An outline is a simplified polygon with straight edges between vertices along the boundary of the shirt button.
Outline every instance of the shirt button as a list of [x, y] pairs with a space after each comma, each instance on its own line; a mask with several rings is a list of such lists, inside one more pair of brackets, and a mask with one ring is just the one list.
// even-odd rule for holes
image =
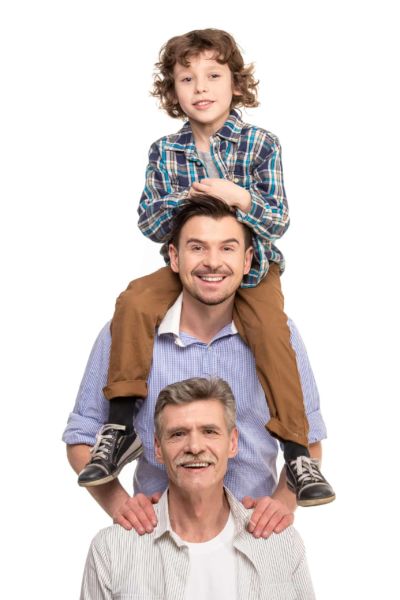
[[200, 161], [198, 161], [196, 162], [197, 166], [201, 167], [202, 166], [202, 162]]
[[239, 178], [235, 177], [234, 179], [233, 177], [233, 182], [237, 184], [238, 182], [239, 184]]

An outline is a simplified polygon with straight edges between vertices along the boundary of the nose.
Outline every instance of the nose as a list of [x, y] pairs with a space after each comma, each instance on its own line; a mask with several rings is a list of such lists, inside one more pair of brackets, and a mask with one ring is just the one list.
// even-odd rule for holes
[[222, 262], [219, 251], [216, 249], [209, 249], [204, 259], [204, 265], [212, 270], [216, 270], [221, 266]]
[[196, 80], [196, 93], [198, 94], [202, 93], [207, 92], [208, 87], [207, 86], [207, 79], [204, 77], [198, 77]]
[[185, 448], [185, 452], [195, 455], [200, 454], [204, 450], [202, 442], [202, 437], [200, 433], [196, 431], [192, 431], [187, 435]]

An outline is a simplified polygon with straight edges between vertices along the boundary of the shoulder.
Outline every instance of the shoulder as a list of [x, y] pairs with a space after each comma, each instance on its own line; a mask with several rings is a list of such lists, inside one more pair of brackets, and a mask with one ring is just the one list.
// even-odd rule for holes
[[297, 562], [298, 558], [304, 551], [304, 545], [299, 533], [292, 525], [279, 534], [273, 533], [268, 539], [255, 539], [252, 535], [252, 542], [264, 556], [264, 560], [269, 560], [272, 556], [274, 560], [278, 560], [283, 567], [285, 565], [289, 568], [295, 562]]
[[249, 152], [255, 157], [261, 161], [266, 160], [275, 154], [280, 153], [281, 149], [279, 138], [276, 135], [269, 131], [251, 124], [243, 123], [238, 142], [239, 151], [242, 149], [246, 154]]
[[251, 137], [255, 139], [261, 143], [267, 144], [271, 146], [280, 145], [278, 136], [271, 132], [263, 128], [247, 123], [243, 123], [241, 133], [241, 137]]
[[150, 148], [150, 152], [156, 150], [160, 152], [165, 149], [177, 146], [183, 146], [189, 143], [192, 137], [191, 129], [189, 124], [187, 121], [177, 132], [163, 136], [153, 142]]
[[110, 558], [122, 553], [124, 556], [135, 550], [140, 551], [144, 546], [153, 545], [154, 533], [148, 534], [141, 536], [134, 530], [129, 531], [123, 528], [122, 526], [115, 524], [99, 531], [93, 539], [91, 545], [92, 549], [100, 551], [109, 555]]

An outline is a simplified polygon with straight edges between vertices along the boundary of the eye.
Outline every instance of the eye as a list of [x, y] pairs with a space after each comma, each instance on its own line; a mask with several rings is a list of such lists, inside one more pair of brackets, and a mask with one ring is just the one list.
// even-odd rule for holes
[[191, 246], [191, 251], [196, 252], [194, 253], [198, 253], [202, 251], [203, 249], [203, 247], [199, 245], [195, 245]]
[[216, 79], [220, 77], [221, 75], [217, 73], [212, 73], [211, 75], [210, 73], [210, 78], [212, 79]]
[[192, 77], [188, 76], [186, 76], [180, 80], [183, 82], [184, 82], [188, 83], [192, 81]]
[[223, 248], [224, 252], [233, 252], [234, 250], [235, 249], [231, 246], [224, 246]]
[[171, 438], [179, 438], [183, 436], [184, 434], [184, 432], [182, 431], [176, 431], [171, 434]]

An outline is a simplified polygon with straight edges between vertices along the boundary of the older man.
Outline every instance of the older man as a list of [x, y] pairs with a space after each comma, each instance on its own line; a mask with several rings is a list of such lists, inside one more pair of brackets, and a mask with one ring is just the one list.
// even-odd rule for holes
[[[278, 483], [276, 473], [277, 442], [265, 429], [269, 414], [264, 392], [257, 377], [254, 356], [238, 334], [232, 319], [235, 292], [251, 265], [253, 250], [247, 228], [238, 222], [231, 210], [224, 202], [205, 196], [183, 207], [177, 216], [175, 233], [170, 248], [171, 267], [181, 278], [183, 293], [161, 322], [155, 338], [152, 367], [148, 379], [148, 395], [135, 418], [135, 428], [143, 442], [144, 454], [139, 458], [134, 480], [136, 496], [132, 499], [116, 480], [102, 486], [90, 488], [90, 492], [115, 521], [128, 528], [134, 527], [142, 533], [151, 531], [156, 521], [149, 498], [165, 489], [168, 483], [165, 471], [155, 458], [153, 444], [153, 418], [155, 401], [161, 389], [170, 383], [190, 377], [216, 375], [228, 381], [235, 394], [238, 410], [238, 423], [241, 434], [238, 454], [230, 463], [225, 482], [236, 498], [253, 497], [245, 503], [254, 506], [254, 498], [259, 498], [252, 520], [255, 535], [268, 535], [273, 531], [279, 531], [292, 523], [296, 499], [287, 486], [284, 471]], [[107, 325], [101, 333], [92, 352], [80, 390], [64, 436], [71, 465], [78, 473], [87, 464], [97, 431], [107, 418], [108, 408], [102, 389], [106, 383], [110, 346], [110, 331]], [[304, 346], [294, 324], [290, 323], [293, 346], [297, 356], [309, 425], [310, 459], [292, 462], [293, 474], [309, 495], [333, 497], [333, 492], [319, 472], [315, 461], [321, 454], [320, 442], [325, 436], [325, 428], [320, 412], [318, 395]], [[94, 448], [91, 461], [100, 463], [107, 457], [113, 438], [109, 431]], [[208, 282], [207, 274], [223, 273], [223, 277]]]
[[113, 598], [132, 598], [176, 600], [219, 600], [226, 598], [233, 600], [314, 600], [314, 594], [306, 562], [303, 545], [297, 532], [291, 526], [281, 534], [264, 539], [256, 539], [246, 531], [250, 514], [223, 485], [229, 459], [236, 455], [238, 447], [238, 431], [235, 424], [235, 401], [229, 385], [221, 379], [195, 378], [173, 384], [161, 391], [155, 407], [155, 455], [158, 462], [166, 467], [168, 486], [157, 507], [158, 525], [149, 536], [140, 536], [117, 525], [101, 531], [92, 542], [84, 573], [81, 600], [105, 600]]

